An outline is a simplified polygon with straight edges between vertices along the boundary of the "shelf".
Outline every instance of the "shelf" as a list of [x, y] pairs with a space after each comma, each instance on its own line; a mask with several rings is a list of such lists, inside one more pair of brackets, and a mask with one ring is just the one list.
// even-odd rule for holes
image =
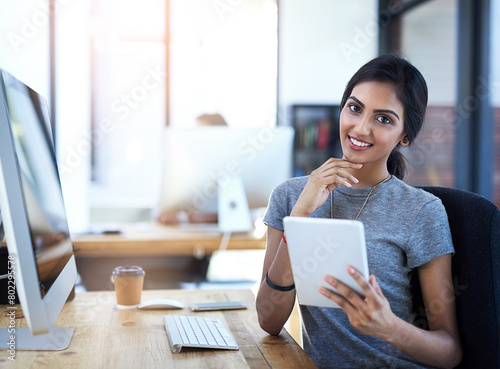
[[340, 110], [339, 106], [335, 105], [291, 105], [292, 124], [295, 130], [294, 153], [294, 176], [307, 175], [330, 157], [341, 155], [338, 131]]

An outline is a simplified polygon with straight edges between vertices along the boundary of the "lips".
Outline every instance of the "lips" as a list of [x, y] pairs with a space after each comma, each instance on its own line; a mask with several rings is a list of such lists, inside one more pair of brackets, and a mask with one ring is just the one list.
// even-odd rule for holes
[[355, 138], [351, 136], [348, 136], [348, 138], [349, 146], [355, 150], [365, 150], [374, 145], [358, 138]]

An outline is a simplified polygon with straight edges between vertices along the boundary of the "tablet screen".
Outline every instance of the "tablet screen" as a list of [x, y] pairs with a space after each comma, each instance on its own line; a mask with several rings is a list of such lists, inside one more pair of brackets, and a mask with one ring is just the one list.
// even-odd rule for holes
[[361, 288], [347, 272], [347, 268], [350, 264], [357, 269], [367, 278], [369, 277], [364, 230], [364, 226], [360, 221], [335, 219], [296, 217], [284, 217], [284, 224], [286, 237], [299, 304], [323, 307], [340, 307], [317, 291], [320, 285], [334, 291], [333, 287], [326, 283], [323, 278], [328, 274], [338, 279], [362, 295]]

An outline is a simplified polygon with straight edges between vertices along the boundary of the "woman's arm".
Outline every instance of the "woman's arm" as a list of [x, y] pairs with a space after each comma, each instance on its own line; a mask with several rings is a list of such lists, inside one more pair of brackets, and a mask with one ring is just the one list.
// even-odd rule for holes
[[429, 325], [429, 331], [413, 328], [418, 331], [423, 339], [417, 339], [413, 342], [407, 340], [411, 333], [401, 329], [399, 336], [393, 337], [395, 348], [400, 341], [400, 350], [425, 363], [440, 367], [454, 367], [459, 364], [462, 358], [462, 352], [456, 316], [454, 286], [451, 273], [451, 254], [446, 254], [428, 262], [417, 269], [420, 282], [422, 295]]
[[[295, 298], [295, 290], [289, 291], [279, 291], [270, 287], [265, 279], [266, 272], [271, 283], [281, 287], [289, 286], [294, 283], [287, 246], [282, 239], [282, 231], [268, 225], [268, 232], [267, 247], [261, 282], [256, 302], [257, 311], [261, 327], [271, 335], [278, 335], [293, 309]], [[358, 169], [363, 166], [340, 159], [330, 158], [320, 167], [312, 172], [306, 184], [292, 210], [290, 216], [298, 216], [307, 217], [324, 203], [331, 192], [340, 185], [352, 186], [352, 183], [358, 183], [357, 179], [347, 171], [351, 169]]]
[[291, 313], [295, 302], [295, 290], [289, 291], [278, 291], [271, 288], [267, 283], [265, 277], [267, 272], [269, 280], [274, 284], [280, 286], [289, 286], [294, 283], [291, 268], [287, 247], [282, 238], [282, 232], [268, 225], [267, 243], [267, 247], [261, 282], [256, 301], [256, 306], [260, 325], [263, 330], [272, 335], [278, 335]]
[[343, 296], [337, 295], [326, 289], [320, 288], [320, 292], [335, 302], [345, 310], [353, 327], [362, 333], [376, 336], [383, 339], [396, 348], [416, 360], [425, 364], [443, 368], [454, 367], [461, 361], [462, 353], [456, 318], [455, 305], [455, 298], [451, 274], [451, 255], [447, 254], [436, 258], [419, 267], [418, 271], [424, 303], [426, 308], [429, 330], [420, 329], [394, 315], [374, 275], [370, 276], [369, 282], [357, 271], [353, 268], [348, 268], [349, 272], [360, 286], [365, 294], [365, 298], [360, 297], [354, 291], [331, 276], [326, 276], [325, 280], [338, 290]]

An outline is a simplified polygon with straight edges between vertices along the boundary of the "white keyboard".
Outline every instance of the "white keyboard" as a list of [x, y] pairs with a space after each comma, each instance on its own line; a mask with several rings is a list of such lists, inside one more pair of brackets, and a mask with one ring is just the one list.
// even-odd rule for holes
[[223, 323], [219, 319], [206, 317], [166, 315], [164, 318], [165, 326], [170, 342], [173, 353], [179, 353], [183, 347], [207, 348], [238, 350], [239, 347], [231, 334]]

